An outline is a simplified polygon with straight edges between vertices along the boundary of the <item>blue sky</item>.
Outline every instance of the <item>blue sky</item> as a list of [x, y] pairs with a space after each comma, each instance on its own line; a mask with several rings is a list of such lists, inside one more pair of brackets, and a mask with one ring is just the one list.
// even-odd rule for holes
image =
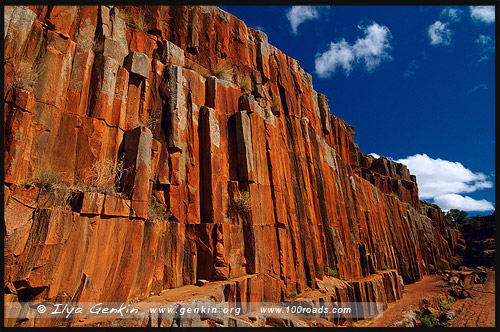
[[438, 204], [444, 210], [455, 208], [468, 211], [470, 215], [493, 213], [495, 198], [495, 7], [463, 6], [220, 6], [225, 10], [242, 20], [250, 27], [263, 31], [268, 35], [269, 42], [300, 62], [302, 68], [313, 75], [314, 89], [329, 96], [331, 112], [356, 127], [355, 141], [363, 153], [384, 156], [407, 164], [412, 174], [416, 174], [421, 199]]

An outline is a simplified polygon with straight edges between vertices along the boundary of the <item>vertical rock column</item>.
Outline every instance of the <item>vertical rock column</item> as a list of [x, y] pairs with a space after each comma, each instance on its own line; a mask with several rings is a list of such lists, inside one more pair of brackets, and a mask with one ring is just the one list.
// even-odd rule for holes
[[152, 134], [148, 128], [142, 126], [126, 132], [124, 136], [123, 150], [124, 156], [124, 163], [125, 167], [128, 171], [125, 176], [123, 188], [126, 192], [130, 193], [131, 199], [131, 205], [136, 217], [143, 218], [147, 218], [148, 208], [149, 175], [151, 166]]
[[167, 67], [167, 72], [169, 85], [168, 86], [170, 91], [169, 98], [169, 114], [170, 118], [168, 136], [168, 147], [176, 151], [182, 151], [184, 141], [183, 138], [183, 132], [185, 131], [187, 124], [187, 115], [186, 98], [184, 94], [183, 87], [184, 80], [182, 72], [182, 67], [171, 65]]
[[240, 181], [254, 181], [253, 173], [254, 167], [254, 160], [253, 153], [252, 140], [251, 125], [249, 116], [247, 111], [240, 111], [235, 114], [236, 120], [236, 136], [238, 155], [238, 173]]
[[203, 167], [200, 168], [201, 186], [201, 222], [215, 222], [215, 217], [214, 212], [216, 209], [221, 212], [222, 206], [218, 207], [218, 205], [222, 205], [221, 200], [221, 181], [217, 181], [217, 175], [220, 174], [220, 165], [217, 155], [220, 145], [220, 136], [218, 120], [213, 109], [202, 105], [200, 112], [200, 139], [200, 155], [200, 160]]
[[328, 135], [330, 132], [330, 116], [331, 112], [328, 103], [328, 98], [325, 94], [318, 93], [318, 101], [319, 111], [323, 128], [324, 133]]
[[90, 99], [89, 112], [89, 116], [95, 118], [103, 120], [109, 123], [111, 119], [109, 117], [112, 113], [111, 109], [113, 104], [115, 90], [116, 78], [119, 65], [115, 59], [98, 54], [95, 58], [92, 72], [91, 87], [92, 95]]
[[142, 102], [144, 98], [144, 86], [146, 85], [150, 70], [149, 59], [144, 53], [132, 52], [124, 59], [124, 67], [130, 72], [128, 84], [127, 107], [125, 121], [125, 125], [127, 129], [134, 128], [137, 124], [139, 119], [139, 115], [141, 111]]

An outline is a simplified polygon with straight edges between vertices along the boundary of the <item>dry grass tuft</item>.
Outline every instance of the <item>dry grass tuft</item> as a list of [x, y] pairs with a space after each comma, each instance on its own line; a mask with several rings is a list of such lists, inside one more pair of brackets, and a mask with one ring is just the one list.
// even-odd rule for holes
[[161, 122], [162, 113], [160, 109], [160, 111], [155, 111], [151, 110], [148, 115], [147, 126], [151, 131], [154, 131], [158, 124], [162, 123]]
[[138, 30], [143, 32], [146, 33], [148, 32], [150, 25], [149, 20], [145, 11], [140, 11], [137, 16], [136, 15], [133, 19], [133, 26], [138, 29]]
[[230, 81], [231, 79], [232, 81], [233, 72], [233, 68], [230, 68], [226, 61], [222, 60], [216, 63], [214, 70], [214, 74], [217, 78]]
[[27, 184], [34, 185], [40, 188], [42, 192], [52, 192], [63, 188], [62, 180], [63, 178], [61, 173], [53, 171], [50, 167], [41, 167], [37, 169], [35, 175], [31, 178], [22, 183]]
[[118, 196], [122, 196], [118, 189], [123, 177], [129, 170], [124, 168], [124, 164], [123, 159], [119, 158], [115, 165], [114, 159], [106, 158], [100, 164], [99, 161], [95, 162], [89, 170], [88, 175], [85, 182], [77, 185], [75, 189], [86, 191], [96, 192]]
[[132, 26], [138, 30], [147, 33], [150, 27], [150, 23], [148, 14], [148, 10], [141, 6], [140, 5], [135, 15], [131, 12], [130, 7], [124, 6], [115, 6], [118, 10], [118, 16], [124, 21], [126, 25]]
[[128, 25], [132, 25], [133, 19], [132, 20], [132, 15], [129, 8], [125, 6], [116, 6], [118, 10], [118, 16]]
[[247, 75], [237, 73], [236, 82], [240, 87], [246, 91], [251, 91], [251, 80], [249, 76]]

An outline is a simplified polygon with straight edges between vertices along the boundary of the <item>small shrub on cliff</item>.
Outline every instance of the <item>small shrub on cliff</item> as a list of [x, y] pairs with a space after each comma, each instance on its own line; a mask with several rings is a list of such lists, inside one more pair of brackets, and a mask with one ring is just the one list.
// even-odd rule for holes
[[12, 60], [13, 56], [6, 54], [4, 54], [4, 66], [7, 65], [11, 64], [12, 62]]
[[140, 6], [134, 16], [131, 11], [129, 7], [125, 6], [117, 6], [118, 11], [118, 15], [126, 24], [134, 27], [138, 30], [146, 33], [150, 26], [149, 18], [147, 10], [141, 7]]
[[293, 292], [292, 295], [295, 299], [298, 295], [298, 293], [297, 292]]
[[133, 16], [133, 26], [140, 31], [145, 32], [146, 34], [149, 29], [150, 25], [149, 18], [147, 10], [144, 10], [141, 8], [137, 15]]
[[217, 78], [225, 80], [232, 80], [233, 73], [233, 69], [229, 67], [229, 66], [226, 61], [222, 60], [218, 62], [217, 62], [214, 68], [214, 74]]
[[354, 234], [352, 232], [351, 234], [351, 239], [353, 243], [353, 244], [357, 244], [357, 240]]
[[337, 277], [338, 275], [338, 271], [336, 269], [329, 267], [328, 268], [328, 275], [332, 277]]
[[102, 162], [96, 161], [91, 167], [88, 172], [88, 175], [85, 183], [77, 185], [76, 189], [84, 191], [90, 191], [113, 195], [117, 196], [121, 196], [121, 194], [118, 190], [119, 186], [123, 177], [129, 170], [124, 168], [124, 163], [122, 158], [118, 159], [115, 166], [114, 160], [110, 158], [105, 158]]
[[251, 91], [251, 80], [249, 76], [247, 75], [241, 74], [237, 74], [236, 81], [236, 82], [240, 87], [246, 91]]
[[126, 23], [124, 24], [131, 25], [132, 23], [132, 15], [129, 8], [125, 6], [117, 6], [118, 12], [118, 16]]
[[166, 207], [156, 201], [154, 198], [150, 198], [148, 202], [148, 221], [163, 220], [168, 221], [169, 219], [172, 215], [170, 211], [167, 211]]
[[387, 270], [390, 268], [386, 265], [383, 265], [381, 268], [381, 270]]
[[273, 111], [277, 110], [280, 104], [280, 99], [278, 95], [274, 95], [276, 96], [273, 96], [272, 101], [271, 108]]
[[155, 111], [151, 110], [148, 114], [146, 119], [145, 119], [141, 116], [139, 119], [139, 125], [143, 125], [150, 129], [152, 131], [154, 131], [158, 124], [161, 123], [161, 118], [162, 114], [161, 111]]
[[248, 191], [243, 191], [234, 199], [233, 200], [233, 204], [238, 211], [241, 212], [247, 212], [251, 210], [251, 200], [250, 195]]
[[61, 173], [56, 172], [50, 168], [42, 168], [38, 169], [34, 177], [26, 182], [29, 184], [32, 184], [40, 188], [44, 192], [50, 192], [58, 189], [61, 185], [62, 176]]
[[390, 196], [396, 198], [396, 199], [400, 199], [399, 195], [396, 193], [390, 193]]

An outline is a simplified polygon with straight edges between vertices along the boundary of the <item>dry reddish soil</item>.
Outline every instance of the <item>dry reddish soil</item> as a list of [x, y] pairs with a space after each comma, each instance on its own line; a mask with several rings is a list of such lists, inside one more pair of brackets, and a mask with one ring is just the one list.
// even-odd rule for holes
[[[444, 282], [441, 276], [437, 275], [427, 275], [420, 281], [412, 284], [406, 285], [403, 294], [403, 298], [395, 302], [388, 304], [387, 308], [381, 315], [376, 318], [357, 322], [352, 325], [361, 327], [388, 327], [403, 319], [403, 315], [411, 310], [418, 312], [425, 302], [436, 303], [436, 297], [440, 296], [445, 297], [448, 288], [444, 287]], [[449, 309], [457, 314], [448, 324], [448, 326], [459, 327], [495, 327], [495, 270], [488, 270], [488, 275], [484, 284], [476, 284], [473, 289], [467, 289], [473, 298], [459, 299]]]
[[467, 289], [473, 297], [464, 299], [458, 300], [452, 305], [451, 310], [458, 314], [449, 322], [450, 326], [463, 327], [495, 327], [495, 271], [491, 270], [488, 270], [488, 275], [484, 284], [476, 284], [473, 289]]

